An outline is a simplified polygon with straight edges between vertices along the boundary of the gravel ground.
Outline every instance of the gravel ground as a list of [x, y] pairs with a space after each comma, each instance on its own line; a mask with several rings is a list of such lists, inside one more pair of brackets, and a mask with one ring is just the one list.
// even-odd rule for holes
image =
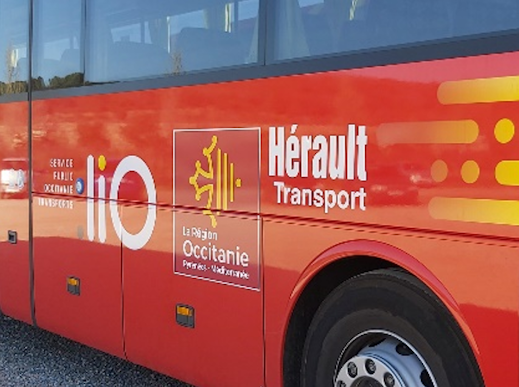
[[0, 387], [72, 387], [76, 386], [109, 387], [193, 387], [147, 369], [44, 331], [0, 315]]

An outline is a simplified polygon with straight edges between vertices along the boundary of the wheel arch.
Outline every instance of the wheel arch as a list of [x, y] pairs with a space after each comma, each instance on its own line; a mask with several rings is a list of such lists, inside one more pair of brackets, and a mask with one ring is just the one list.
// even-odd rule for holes
[[285, 328], [283, 347], [283, 387], [298, 387], [302, 352], [307, 332], [313, 317], [324, 300], [336, 287], [353, 277], [373, 270], [394, 268], [402, 270], [415, 277], [425, 285], [432, 293], [436, 295], [453, 319], [459, 326], [472, 351], [478, 364], [479, 359], [477, 343], [454, 298], [438, 278], [417, 259], [404, 251], [388, 244], [371, 240], [358, 240], [340, 243], [324, 251], [311, 262], [301, 275], [290, 296], [288, 317]]

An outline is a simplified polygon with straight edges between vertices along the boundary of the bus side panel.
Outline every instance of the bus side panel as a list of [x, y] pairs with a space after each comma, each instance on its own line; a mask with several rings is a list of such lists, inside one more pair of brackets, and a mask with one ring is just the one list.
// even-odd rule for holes
[[[35, 208], [36, 303], [38, 320], [45, 327], [94, 346], [113, 352], [119, 338], [117, 326], [124, 331], [125, 353], [130, 360], [200, 385], [211, 386], [242, 386], [244, 379], [258, 386], [263, 384], [263, 300], [259, 266], [260, 230], [257, 215], [241, 216], [238, 227], [233, 217], [219, 216], [218, 243], [228, 246], [253, 243], [256, 280], [251, 286], [239, 287], [238, 280], [212, 281], [209, 275], [189, 276], [174, 270], [173, 223], [173, 138], [175, 130], [193, 127], [206, 129], [231, 127], [229, 120], [235, 107], [226, 105], [227, 112], [207, 117], [199, 103], [201, 88], [182, 88], [37, 101], [38, 129], [44, 133], [35, 145], [35, 167], [42, 170], [35, 179], [35, 189], [38, 193]], [[247, 138], [254, 138], [252, 151], [245, 150], [229, 155], [234, 162], [250, 154], [255, 155], [251, 183], [237, 170], [244, 182], [237, 200], [247, 200], [247, 191], [255, 195], [251, 206], [259, 206], [259, 132], [257, 128], [245, 133]], [[213, 131], [201, 130], [202, 140], [184, 139], [197, 148], [184, 156], [195, 155], [196, 160], [188, 161], [184, 173], [191, 175], [197, 174], [196, 159], [204, 159], [203, 148], [209, 145]], [[47, 199], [71, 200], [67, 195], [46, 193], [47, 184], [72, 186], [73, 210]], [[202, 231], [211, 227], [211, 220], [200, 211], [182, 212], [188, 228], [198, 222]], [[177, 305], [194, 308], [194, 328], [184, 327], [176, 321]], [[82, 290], [80, 297], [68, 294], [64, 281], [69, 275], [81, 278]], [[232, 145], [235, 132], [217, 134], [224, 153], [239, 147]], [[199, 207], [195, 190], [186, 176], [178, 182], [187, 186], [182, 192]], [[216, 91], [207, 93], [207, 104], [217, 107], [221, 88], [208, 86]], [[59, 320], [64, 313], [75, 313], [68, 322]], [[88, 207], [92, 212], [93, 223], [88, 227]], [[63, 172], [66, 180], [73, 175], [72, 181], [60, 181]], [[101, 332], [97, 327], [107, 325], [107, 332]], [[116, 201], [120, 205], [115, 212], [111, 207]], [[106, 340], [105, 333], [111, 335], [112, 341]], [[198, 243], [208, 243], [200, 237]], [[103, 229], [107, 240], [102, 240]]]
[[[300, 287], [297, 280], [315, 257], [338, 243], [367, 239], [387, 243], [414, 257], [443, 284], [459, 307], [463, 325], [472, 331], [485, 379], [489, 387], [517, 384], [517, 272], [517, 147], [518, 97], [510, 89], [516, 79], [519, 52], [495, 55], [433, 61], [276, 78], [255, 83], [248, 92], [265, 96], [257, 110], [269, 114], [270, 120], [262, 132], [262, 211], [270, 222], [264, 227], [268, 382], [275, 386], [280, 384], [278, 371], [282, 357], [282, 337], [287, 321], [284, 317], [290, 294]], [[312, 228], [294, 227], [304, 219], [313, 219]], [[333, 226], [346, 228], [340, 233], [326, 227]], [[275, 93], [265, 93], [260, 89], [268, 85]], [[288, 236], [302, 244], [287, 243]]]
[[[121, 248], [115, 236], [109, 237], [110, 242], [103, 245], [86, 240], [86, 235], [79, 237], [84, 220], [85, 202], [81, 200], [59, 199], [42, 196], [35, 196], [34, 217], [34, 255], [36, 319], [39, 327], [123, 358], [121, 294]], [[54, 200], [65, 200], [73, 205], [74, 209], [67, 213], [46, 206]]]
[[[427, 230], [434, 232], [465, 233], [487, 237], [512, 239], [517, 237], [517, 167], [517, 123], [519, 119], [519, 99], [510, 91], [517, 73], [514, 63], [519, 59], [519, 53], [503, 54], [405, 64], [284, 77], [259, 81], [250, 86], [248, 92], [264, 96], [255, 111], [268, 112], [270, 119], [264, 124], [263, 139], [262, 211], [269, 214], [310, 218], [321, 220]], [[404, 206], [406, 216], [396, 216], [391, 206]], [[276, 90], [266, 94], [265, 89]]]
[[[259, 130], [238, 132], [214, 129], [245, 126], [233, 114], [235, 107], [220, 104], [222, 87], [209, 86], [202, 88], [185, 88], [116, 95], [98, 98], [113, 98], [112, 106], [120, 106], [121, 110], [115, 110], [115, 116], [126, 116], [124, 123], [128, 143], [141, 138], [139, 146], [131, 148], [147, 165], [153, 177], [157, 193], [157, 217], [151, 237], [142, 248], [134, 249], [123, 238], [124, 328], [126, 353], [130, 360], [200, 386], [236, 386], [264, 384], [263, 339], [263, 290], [260, 280], [260, 223], [255, 215], [216, 214], [214, 227], [210, 217], [201, 213], [208, 200], [204, 192], [198, 202], [195, 187], [189, 183], [191, 176], [198, 176], [198, 185], [214, 184], [215, 200], [217, 188], [214, 180], [197, 175], [197, 160], [204, 169], [208, 168], [204, 149], [210, 146], [213, 135], [219, 140], [212, 155], [216, 169], [216, 152], [227, 153], [242, 181], [230, 210], [241, 202], [252, 213], [259, 203]], [[215, 275], [214, 270], [224, 270], [222, 262], [192, 257], [186, 261], [184, 241], [190, 246], [240, 249], [250, 255], [247, 268], [254, 267], [255, 278], [249, 284], [231, 275]], [[123, 207], [123, 224], [130, 234], [136, 235], [144, 229], [147, 217], [154, 210], [145, 205]], [[182, 323], [177, 308], [193, 308], [192, 327]], [[252, 141], [253, 150], [248, 150], [234, 139], [243, 135]], [[141, 201], [150, 202], [150, 188]], [[242, 172], [247, 166], [252, 166], [251, 175]], [[205, 98], [208, 109], [201, 105], [200, 97]], [[252, 162], [245, 164], [248, 156], [254, 157]], [[182, 207], [200, 208], [188, 210]], [[172, 203], [180, 208], [171, 208]], [[107, 126], [116, 124], [108, 121]]]
[[[125, 317], [124, 328], [126, 352], [129, 360], [173, 376], [197, 386], [221, 387], [259, 386], [263, 385], [263, 349], [262, 292], [234, 287], [228, 285], [174, 274], [172, 249], [173, 217], [171, 211], [159, 210], [154, 234], [145, 249], [139, 250], [124, 249], [124, 307]], [[125, 225], [132, 228], [134, 218], [140, 229], [146, 208], [124, 207]], [[177, 322], [177, 309], [180, 305], [194, 308], [193, 326], [184, 326]]]
[[[29, 244], [29, 211], [28, 188], [28, 113], [27, 102], [0, 104], [0, 147], [1, 151], [0, 168], [0, 206], [2, 215], [0, 221], [0, 312], [29, 323], [31, 322]], [[9, 243], [9, 231], [16, 232], [16, 243]]]
[[[504, 385], [518, 385], [519, 375], [516, 365], [519, 361], [517, 350], [519, 342], [517, 312], [519, 301], [519, 287], [517, 275], [519, 268], [518, 254], [519, 244], [496, 244], [468, 238], [441, 239], [417, 233], [383, 233], [372, 229], [327, 227], [313, 223], [264, 221], [265, 263], [265, 285], [267, 386], [282, 386], [282, 371], [284, 336], [297, 293], [293, 289], [299, 289], [305, 284], [299, 282], [301, 273], [324, 251], [344, 241], [375, 240], [398, 248], [414, 257], [428, 269], [429, 273], [419, 272], [414, 274], [427, 280], [427, 276], [435, 276], [445, 287], [449, 294], [438, 294], [443, 298], [453, 297], [459, 308], [459, 324], [471, 330], [464, 333], [469, 337], [474, 336], [473, 349], [482, 371], [487, 387], [496, 387]], [[300, 244], [286, 243], [286, 237], [289, 233], [294, 240], [306, 241]], [[371, 252], [359, 250], [358, 255], [367, 254]]]
[[[81, 121], [74, 110], [78, 99], [62, 99], [34, 101], [33, 106], [33, 140], [34, 196], [33, 206], [34, 220], [34, 262], [36, 319], [39, 326], [118, 356], [123, 356], [122, 322], [121, 243], [109, 219], [110, 205], [107, 195], [110, 191], [109, 170], [114, 162], [106, 152], [107, 142], [101, 128], [97, 128], [95, 119]], [[92, 168], [92, 174], [87, 173], [87, 163]], [[74, 289], [76, 279], [78, 289]]]

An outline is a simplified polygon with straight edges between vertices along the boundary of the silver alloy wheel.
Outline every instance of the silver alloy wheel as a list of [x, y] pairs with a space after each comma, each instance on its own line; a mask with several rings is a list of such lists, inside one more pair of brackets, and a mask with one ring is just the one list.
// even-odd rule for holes
[[338, 361], [334, 378], [334, 386], [339, 387], [439, 387], [428, 365], [418, 351], [404, 339], [393, 333], [382, 330], [369, 330], [353, 338], [345, 347]]

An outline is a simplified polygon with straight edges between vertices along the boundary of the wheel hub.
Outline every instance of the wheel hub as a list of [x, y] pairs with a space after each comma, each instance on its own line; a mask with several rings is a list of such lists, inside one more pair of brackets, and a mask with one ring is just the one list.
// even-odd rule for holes
[[[335, 379], [335, 387], [438, 387], [428, 366], [418, 352], [405, 341], [393, 334], [378, 332], [367, 332], [353, 339], [344, 350], [342, 357], [339, 361]], [[352, 352], [356, 353], [352, 357]]]

